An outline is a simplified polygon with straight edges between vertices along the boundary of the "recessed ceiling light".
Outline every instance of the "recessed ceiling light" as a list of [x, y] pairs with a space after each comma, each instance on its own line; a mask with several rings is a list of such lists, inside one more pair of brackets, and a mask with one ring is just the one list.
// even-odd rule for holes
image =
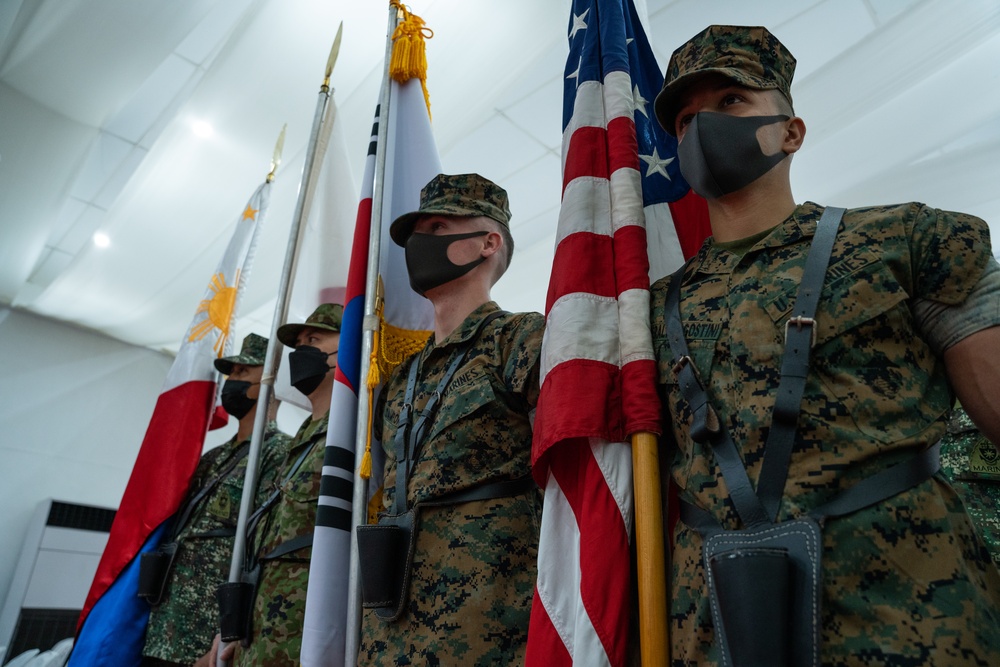
[[198, 136], [202, 138], [211, 138], [214, 134], [214, 129], [208, 122], [201, 120], [197, 120], [192, 123], [192, 131]]
[[107, 248], [110, 244], [110, 238], [106, 233], [98, 231], [93, 236], [93, 241], [94, 245], [100, 248]]

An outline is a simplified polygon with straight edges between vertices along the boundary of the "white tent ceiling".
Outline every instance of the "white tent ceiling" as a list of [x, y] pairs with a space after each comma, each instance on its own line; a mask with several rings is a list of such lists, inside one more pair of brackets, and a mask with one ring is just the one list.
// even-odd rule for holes
[[[175, 349], [247, 197], [265, 175], [279, 129], [289, 124], [281, 170], [236, 334], [268, 330], [316, 97], [330, 43], [343, 20], [343, 44], [332, 80], [356, 180], [360, 179], [382, 69], [387, 11], [385, 2], [298, 0], [0, 0], [0, 301], [156, 349]], [[792, 96], [810, 131], [792, 170], [796, 198], [849, 206], [915, 200], [974, 213], [991, 221], [994, 239], [1000, 244], [1000, 49], [1000, 4], [994, 0], [647, 0], [648, 32], [662, 66], [675, 46], [711, 23], [764, 24], [799, 58]], [[427, 44], [434, 129], [445, 171], [478, 171], [504, 185], [511, 194], [518, 258], [493, 294], [507, 309], [542, 309], [559, 202], [561, 93], [569, 6], [568, 0], [414, 0], [412, 7], [436, 33]], [[196, 120], [210, 123], [215, 135], [202, 139], [191, 130]], [[91, 239], [98, 230], [110, 238], [110, 246], [99, 249]]]

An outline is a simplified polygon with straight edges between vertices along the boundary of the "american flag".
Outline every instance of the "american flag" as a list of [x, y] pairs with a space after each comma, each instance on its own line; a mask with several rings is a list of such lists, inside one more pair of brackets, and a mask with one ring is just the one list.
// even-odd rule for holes
[[629, 610], [629, 548], [632, 526], [632, 469], [628, 435], [643, 431], [660, 432], [660, 409], [655, 386], [655, 364], [649, 326], [649, 278], [666, 275], [697, 249], [708, 232], [707, 206], [681, 178], [676, 158], [676, 141], [658, 126], [651, 104], [664, 82], [631, 0], [574, 0], [569, 23], [569, 51], [564, 80], [563, 145], [563, 195], [557, 234], [557, 245], [546, 303], [547, 325], [542, 351], [541, 390], [534, 429], [534, 475], [545, 490], [536, 587], [526, 665], [622, 665], [626, 662]]

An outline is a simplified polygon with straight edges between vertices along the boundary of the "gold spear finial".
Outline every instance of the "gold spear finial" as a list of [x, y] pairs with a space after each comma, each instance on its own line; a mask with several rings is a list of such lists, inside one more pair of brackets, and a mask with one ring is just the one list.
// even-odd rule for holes
[[333, 42], [326, 67], [324, 80], [323, 83], [323, 88], [328, 88], [329, 86], [331, 75], [339, 53], [342, 35], [343, 23], [341, 20], [334, 42]]
[[269, 183], [273, 181], [278, 167], [281, 161], [287, 126], [287, 124], [284, 124], [277, 140], [270, 166], [270, 170], [266, 179]]

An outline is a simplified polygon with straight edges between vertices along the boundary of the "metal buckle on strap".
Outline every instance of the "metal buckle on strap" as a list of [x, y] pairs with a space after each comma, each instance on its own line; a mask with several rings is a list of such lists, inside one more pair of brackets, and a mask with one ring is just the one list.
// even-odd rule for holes
[[687, 355], [684, 355], [677, 359], [672, 367], [672, 371], [675, 375], [679, 375], [680, 373], [686, 365], [691, 364], [693, 370], [697, 373], [693, 364], [691, 357]]
[[789, 326], [793, 325], [800, 330], [804, 326], [810, 327], [810, 349], [816, 346], [816, 323], [815, 318], [799, 316], [793, 316], [786, 322], [785, 329], [785, 342], [787, 346]]

